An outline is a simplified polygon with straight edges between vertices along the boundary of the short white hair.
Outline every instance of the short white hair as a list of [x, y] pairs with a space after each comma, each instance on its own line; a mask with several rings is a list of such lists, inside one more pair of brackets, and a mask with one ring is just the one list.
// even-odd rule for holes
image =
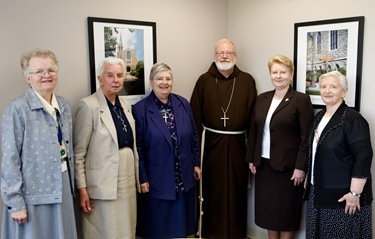
[[125, 63], [123, 59], [114, 57], [108, 57], [104, 59], [99, 63], [97, 70], [97, 77], [101, 77], [104, 71], [105, 66], [108, 65], [115, 65], [117, 64], [122, 66], [124, 75], [125, 75]]
[[332, 71], [321, 75], [319, 78], [319, 82], [325, 78], [328, 77], [334, 77], [338, 79], [344, 91], [347, 91], [348, 89], [348, 82], [346, 76], [341, 73], [338, 71]]

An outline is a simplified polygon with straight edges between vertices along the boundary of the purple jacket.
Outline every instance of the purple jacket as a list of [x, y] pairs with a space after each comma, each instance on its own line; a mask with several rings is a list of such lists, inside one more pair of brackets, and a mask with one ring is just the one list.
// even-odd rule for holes
[[[150, 188], [150, 197], [157, 199], [172, 200], [176, 200], [174, 154], [170, 133], [155, 103], [155, 96], [152, 91], [150, 95], [133, 106], [133, 113], [136, 123], [136, 141], [139, 158], [139, 171], [140, 183], [149, 182]], [[199, 137], [194, 122], [190, 105], [186, 99], [176, 94], [170, 94], [170, 98], [175, 116], [176, 129], [181, 157], [181, 171], [186, 191], [195, 187], [194, 170], [194, 166], [199, 166], [200, 158], [200, 148]]]

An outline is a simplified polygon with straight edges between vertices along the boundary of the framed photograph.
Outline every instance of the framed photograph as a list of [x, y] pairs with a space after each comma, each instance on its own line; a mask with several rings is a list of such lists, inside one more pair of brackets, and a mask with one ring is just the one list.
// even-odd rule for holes
[[347, 76], [348, 82], [348, 90], [345, 101], [349, 106], [359, 111], [360, 107], [360, 96], [361, 88], [362, 66], [363, 41], [364, 27], [364, 16], [317, 21], [296, 23], [294, 27], [294, 59], [295, 71], [293, 85], [296, 90], [310, 95], [314, 108], [323, 108], [324, 104], [320, 96], [319, 77], [323, 74], [332, 71], [338, 71]]
[[90, 68], [91, 92], [94, 93], [99, 86], [96, 73], [97, 65], [106, 57], [115, 57], [123, 59], [126, 65], [125, 74], [125, 80], [123, 89], [118, 95], [124, 96], [132, 105], [148, 95], [151, 90], [149, 82], [149, 75], [151, 67], [156, 61], [156, 22], [150, 22], [126, 20], [102, 18], [88, 17], [88, 30], [89, 48]]

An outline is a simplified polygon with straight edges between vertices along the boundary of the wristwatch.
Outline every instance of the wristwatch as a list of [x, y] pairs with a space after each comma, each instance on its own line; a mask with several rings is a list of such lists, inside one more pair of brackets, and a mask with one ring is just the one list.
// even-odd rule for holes
[[348, 192], [353, 196], [359, 197], [360, 195], [360, 194], [353, 191]]

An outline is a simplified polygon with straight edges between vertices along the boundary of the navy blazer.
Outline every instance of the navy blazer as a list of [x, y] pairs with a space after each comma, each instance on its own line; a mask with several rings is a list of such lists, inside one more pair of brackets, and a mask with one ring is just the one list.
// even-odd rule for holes
[[[308, 95], [295, 91], [291, 86], [271, 117], [270, 125], [271, 142], [270, 155], [270, 163], [272, 168], [278, 171], [285, 171], [297, 169], [305, 171], [306, 161], [306, 144], [309, 126], [313, 118], [313, 109], [310, 98]], [[254, 117], [250, 132], [250, 137], [247, 157], [247, 161], [253, 163], [256, 167], [260, 165], [261, 160], [263, 132], [265, 121], [275, 92], [274, 90], [263, 93], [259, 95], [256, 103]]]
[[[155, 102], [155, 96], [152, 91], [148, 97], [140, 101], [133, 106], [133, 113], [136, 123], [136, 141], [139, 157], [139, 175], [141, 184], [149, 182], [150, 187], [149, 196], [157, 199], [176, 200], [175, 177], [175, 167], [173, 146], [170, 133]], [[190, 105], [186, 99], [176, 94], [170, 94], [169, 100], [171, 100], [174, 113], [178, 140], [178, 144], [181, 156], [181, 171], [184, 184], [186, 191], [195, 188], [194, 167], [199, 166], [200, 150], [199, 138], [194, 121]]]

